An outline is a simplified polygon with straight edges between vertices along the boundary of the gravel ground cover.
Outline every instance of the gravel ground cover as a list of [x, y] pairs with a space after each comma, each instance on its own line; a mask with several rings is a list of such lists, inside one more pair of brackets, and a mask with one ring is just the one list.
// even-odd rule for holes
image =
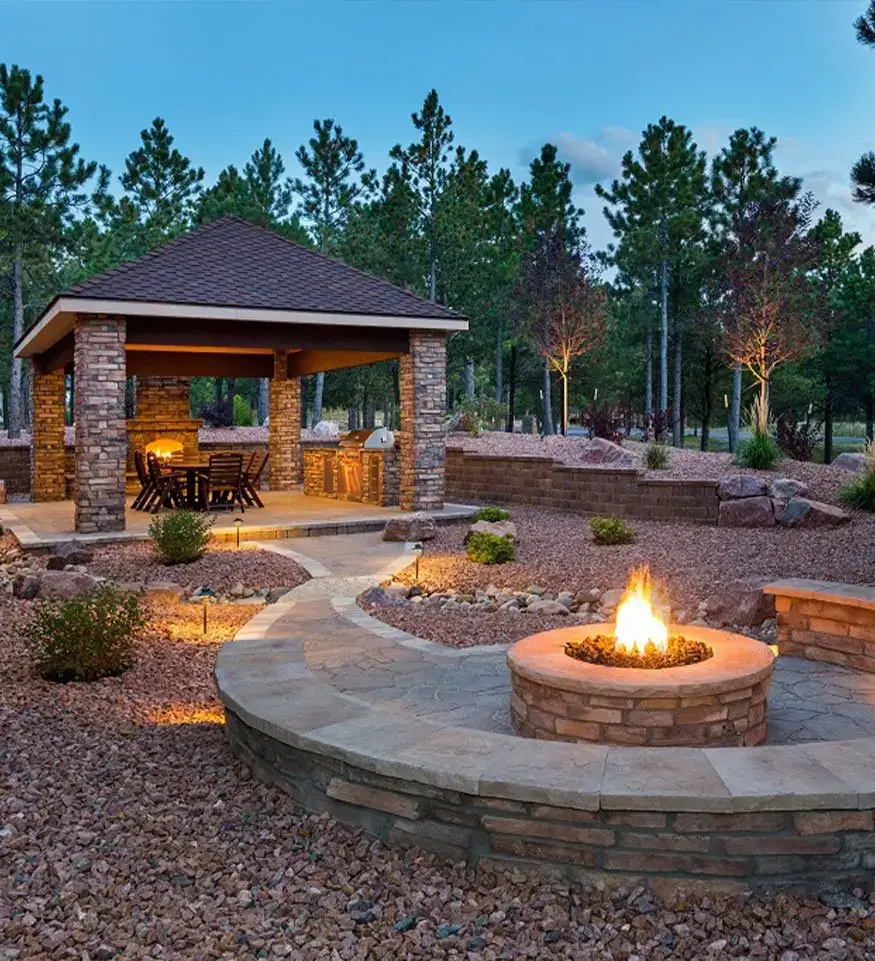
[[230, 590], [236, 584], [241, 583], [252, 589], [296, 587], [310, 577], [301, 566], [291, 559], [272, 552], [243, 544], [239, 550], [231, 544], [212, 544], [202, 558], [188, 564], [168, 566], [161, 563], [156, 557], [151, 543], [146, 541], [133, 541], [95, 547], [93, 560], [87, 566], [88, 572], [119, 582], [172, 581], [188, 589], [207, 585], [218, 593]]
[[0, 727], [4, 735], [0, 763], [0, 960], [7, 961], [146, 959], [169, 961], [282, 958], [298, 961], [441, 959], [484, 961], [561, 958], [581, 961], [743, 958], [788, 961], [871, 958], [875, 945], [875, 900], [856, 895], [819, 901], [793, 897], [734, 898], [675, 895], [664, 901], [638, 887], [607, 892], [485, 867], [476, 872], [414, 849], [385, 846], [323, 817], [305, 816], [284, 793], [254, 780], [226, 746], [212, 675], [217, 644], [231, 635], [247, 612], [231, 607], [211, 608], [214, 630], [205, 643], [187, 606], [162, 601], [153, 611], [153, 628], [139, 646], [137, 665], [122, 677], [90, 684], [51, 685], [33, 676], [18, 638], [29, 605], [2, 594], [0, 601]]
[[[783, 458], [772, 471], [756, 471], [735, 466], [732, 453], [707, 452], [669, 447], [669, 463], [666, 469], [657, 471], [646, 471], [647, 476], [658, 478], [701, 479], [716, 479], [731, 474], [743, 473], [760, 475], [766, 478], [792, 477], [808, 484], [810, 498], [835, 503], [838, 490], [854, 476], [844, 469], [819, 464], [798, 462]], [[448, 447], [484, 454], [508, 456], [549, 456], [564, 464], [581, 464], [588, 439], [581, 436], [561, 437], [484, 432], [475, 438], [463, 433], [453, 433], [448, 440]], [[642, 458], [647, 445], [633, 440], [624, 440], [622, 446]]]
[[[464, 525], [441, 527], [420, 561], [420, 582], [428, 591], [485, 589], [489, 585], [523, 591], [534, 584], [550, 591], [624, 588], [630, 569], [647, 563], [671, 606], [695, 614], [698, 604], [738, 578], [758, 576], [772, 578], [805, 577], [861, 584], [875, 584], [875, 516], [857, 514], [852, 524], [838, 528], [805, 530], [767, 529], [734, 529], [660, 522], [630, 521], [637, 534], [635, 544], [596, 547], [586, 517], [564, 512], [511, 506], [512, 517], [519, 530], [518, 561], [489, 567], [468, 561], [462, 542], [466, 529]], [[474, 644], [512, 642], [529, 634], [571, 623], [567, 617], [441, 610], [434, 607], [408, 604], [378, 608], [372, 612], [382, 620], [424, 638], [463, 647]], [[414, 570], [411, 566], [397, 577], [407, 585], [414, 584]]]

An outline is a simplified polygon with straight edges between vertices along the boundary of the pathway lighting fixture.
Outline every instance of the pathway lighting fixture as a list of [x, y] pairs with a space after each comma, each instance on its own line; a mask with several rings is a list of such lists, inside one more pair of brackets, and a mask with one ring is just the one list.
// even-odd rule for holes
[[416, 558], [415, 563], [415, 582], [419, 584], [419, 569], [420, 559], [424, 552], [424, 547], [422, 542], [414, 542], [412, 550]]
[[240, 547], [240, 533], [241, 527], [243, 523], [243, 518], [239, 516], [234, 518], [233, 523], [236, 529], [236, 547], [239, 551]]
[[203, 609], [203, 634], [206, 635], [208, 631], [208, 610], [209, 596], [204, 594], [202, 603]]

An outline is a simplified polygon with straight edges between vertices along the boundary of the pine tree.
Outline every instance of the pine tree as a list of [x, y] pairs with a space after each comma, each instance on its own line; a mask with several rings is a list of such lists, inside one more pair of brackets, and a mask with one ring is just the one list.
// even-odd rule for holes
[[120, 181], [137, 213], [138, 220], [146, 232], [150, 247], [185, 230], [191, 222], [194, 205], [200, 193], [204, 174], [203, 168], [197, 167], [174, 146], [174, 138], [162, 118], [156, 117], [150, 128], [141, 131], [141, 145], [127, 157]]
[[[659, 344], [659, 410], [664, 416], [668, 409], [668, 379], [669, 297], [672, 269], [678, 270], [689, 246], [700, 242], [708, 198], [704, 153], [699, 152], [688, 129], [664, 116], [655, 124], [651, 124], [644, 130], [637, 154], [628, 151], [622, 161], [621, 175], [608, 190], [597, 184], [596, 193], [608, 202], [603, 212], [619, 241], [617, 255], [618, 263], [629, 273], [649, 285], [650, 278], [655, 276], [659, 294], [660, 339]], [[679, 326], [675, 333], [679, 351], [681, 332]], [[676, 425], [681, 411], [675, 410]]]
[[[547, 143], [542, 146], [540, 155], [530, 163], [530, 181], [521, 185], [517, 214], [520, 232], [520, 270], [525, 273], [528, 263], [548, 237], [557, 237], [569, 253], [576, 253], [584, 241], [585, 233], [582, 223], [583, 210], [575, 205], [572, 198], [573, 186], [570, 174], [570, 165], [558, 161], [558, 151], [555, 145]], [[544, 365], [542, 396], [544, 434], [554, 434], [550, 365], [547, 360]], [[525, 328], [528, 317], [524, 311], [522, 321]]]
[[[323, 253], [335, 252], [351, 208], [366, 188], [369, 180], [363, 177], [365, 164], [356, 140], [345, 135], [341, 126], [332, 119], [314, 120], [315, 136], [310, 138], [308, 145], [301, 145], [296, 152], [296, 157], [304, 171], [305, 178], [295, 178], [291, 187], [301, 198], [305, 217], [312, 226], [315, 242]], [[325, 375], [321, 372], [316, 375], [316, 385], [314, 395], [314, 424], [321, 419]]]
[[404, 149], [396, 143], [389, 156], [398, 163], [403, 163], [409, 172], [418, 203], [418, 212], [428, 245], [429, 259], [428, 287], [429, 299], [435, 302], [437, 291], [438, 237], [437, 214], [440, 197], [446, 186], [449, 168], [449, 154], [454, 138], [451, 128], [452, 120], [440, 103], [437, 91], [433, 89], [426, 96], [420, 113], [412, 113], [411, 118], [415, 128], [420, 134], [420, 139]]
[[[712, 161], [711, 186], [714, 201], [713, 214], [714, 233], [725, 255], [737, 238], [740, 225], [750, 205], [770, 199], [792, 199], [798, 196], [801, 185], [800, 178], [781, 177], [773, 164], [773, 152], [777, 142], [776, 138], [766, 136], [762, 130], [753, 127], [736, 129], [730, 137], [728, 144]], [[729, 415], [728, 429], [730, 451], [737, 451], [741, 411], [742, 365], [736, 362], [733, 369], [732, 400]]]
[[846, 394], [859, 400], [864, 410], [867, 441], [875, 440], [875, 247], [868, 247], [843, 270], [833, 297], [838, 319], [831, 338], [831, 348], [836, 365], [834, 370], [836, 382]]
[[[863, 154], [861, 158], [853, 165], [851, 172], [851, 179], [853, 186], [852, 196], [855, 201], [869, 205], [875, 204], [875, 152], [870, 151]], [[875, 48], [875, 0], [871, 0], [865, 13], [858, 17], [854, 24], [857, 40], [863, 45]]]
[[812, 228], [810, 236], [816, 251], [816, 261], [811, 273], [816, 314], [815, 323], [821, 339], [821, 348], [815, 360], [824, 386], [824, 463], [831, 463], [833, 454], [833, 425], [834, 385], [842, 360], [836, 353], [837, 344], [833, 343], [833, 335], [839, 322], [839, 313], [836, 303], [836, 294], [843, 275], [852, 261], [854, 250], [861, 242], [861, 236], [855, 232], [844, 232], [841, 215], [835, 210], [827, 209], [823, 218]]
[[256, 149], [244, 169], [244, 176], [248, 191], [257, 209], [267, 224], [274, 224], [284, 222], [288, 216], [292, 198], [291, 186], [284, 178], [285, 166], [281, 155], [273, 145], [270, 139], [266, 138], [260, 148]]
[[[44, 100], [44, 79], [17, 65], [0, 64], [0, 252], [11, 268], [9, 290], [11, 304], [13, 345], [24, 334], [25, 316], [24, 295], [28, 265], [31, 260], [43, 260], [51, 249], [64, 243], [74, 211], [85, 206], [105, 190], [109, 173], [102, 167], [94, 193], [89, 194], [85, 187], [98, 171], [97, 163], [88, 163], [79, 157], [79, 146], [71, 141], [71, 128], [66, 119], [67, 110], [57, 98], [50, 104]], [[13, 356], [11, 360], [7, 425], [10, 437], [18, 437], [23, 426], [22, 361]]]

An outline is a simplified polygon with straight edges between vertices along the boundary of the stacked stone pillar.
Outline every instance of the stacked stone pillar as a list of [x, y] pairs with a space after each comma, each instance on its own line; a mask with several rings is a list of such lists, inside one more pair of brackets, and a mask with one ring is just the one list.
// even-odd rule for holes
[[269, 483], [271, 491], [292, 491], [301, 480], [301, 382], [299, 377], [289, 377], [287, 371], [288, 351], [278, 349], [274, 354], [274, 374], [270, 384], [269, 403]]
[[401, 410], [400, 506], [405, 510], [429, 510], [442, 508], [444, 503], [445, 470], [446, 360], [446, 334], [441, 331], [410, 331], [409, 353], [402, 355], [400, 363]]
[[126, 323], [123, 318], [99, 317], [77, 318], [74, 331], [76, 466], [75, 527], [81, 534], [124, 530], [125, 525], [125, 485], [127, 442], [125, 411], [125, 387], [126, 373], [125, 350]]
[[63, 368], [43, 374], [35, 365], [33, 371], [31, 486], [34, 501], [41, 502], [65, 500], [65, 376]]

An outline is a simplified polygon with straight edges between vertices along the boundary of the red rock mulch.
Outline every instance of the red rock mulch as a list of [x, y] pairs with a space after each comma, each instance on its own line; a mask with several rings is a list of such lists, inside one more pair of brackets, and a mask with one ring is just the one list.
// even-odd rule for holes
[[[51, 685], [33, 676], [17, 635], [29, 605], [0, 594], [0, 784], [0, 957], [5, 961], [144, 959], [167, 961], [284, 958], [293, 961], [343, 961], [564, 959], [578, 961], [639, 957], [643, 961], [737, 956], [779, 961], [826, 957], [862, 961], [875, 951], [875, 907], [860, 899], [850, 909], [784, 896], [775, 899], [673, 898], [665, 905], [638, 886], [609, 894], [565, 883], [481, 868], [477, 873], [418, 851], [383, 845], [330, 820], [301, 814], [288, 796], [253, 779], [245, 766], [230, 754], [219, 719], [212, 673], [217, 642], [232, 633], [244, 610], [211, 608], [216, 631], [204, 645], [196, 635], [199, 609], [176, 605], [155, 615], [154, 634], [140, 644], [138, 664], [122, 677], [89, 684]], [[163, 640], [177, 629], [190, 640]]]

